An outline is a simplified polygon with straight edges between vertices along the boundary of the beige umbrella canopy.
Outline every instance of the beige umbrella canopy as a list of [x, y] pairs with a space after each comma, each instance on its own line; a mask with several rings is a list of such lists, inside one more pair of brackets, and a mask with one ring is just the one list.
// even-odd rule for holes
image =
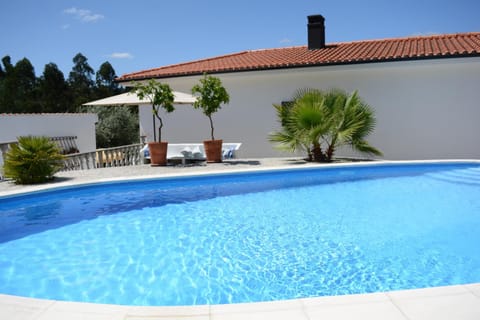
[[[130, 92], [125, 93], [97, 100], [85, 103], [84, 106], [114, 106], [143, 105], [151, 105], [150, 99], [140, 99], [136, 93]], [[183, 92], [173, 91], [174, 97], [174, 104], [192, 104], [196, 101], [196, 97], [192, 95]], [[155, 116], [156, 115], [152, 114], [153, 127], [154, 141], [156, 141], [156, 125]]]
[[[151, 105], [150, 101], [147, 99], [141, 99], [134, 93], [129, 92], [97, 100], [86, 103], [82, 105], [89, 106], [107, 106], [130, 105]], [[186, 93], [175, 91], [173, 91], [175, 104], [193, 104], [196, 99], [193, 95]]]

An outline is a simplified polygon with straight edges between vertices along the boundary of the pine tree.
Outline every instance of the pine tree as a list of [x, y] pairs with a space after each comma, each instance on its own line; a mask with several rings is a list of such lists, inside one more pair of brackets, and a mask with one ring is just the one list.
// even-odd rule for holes
[[71, 96], [69, 90], [69, 88], [63, 74], [54, 63], [50, 63], [45, 66], [43, 74], [39, 80], [39, 93], [42, 112], [53, 113], [65, 112], [72, 108]]
[[94, 71], [90, 66], [87, 61], [88, 59], [79, 52], [73, 59], [74, 65], [71, 72], [69, 74], [68, 82], [73, 94], [73, 104], [70, 110], [67, 111], [73, 112], [84, 103], [92, 99], [93, 93], [94, 83], [92, 79]]
[[2, 62], [4, 67], [4, 74], [0, 83], [0, 113], [7, 113], [14, 112], [15, 109], [14, 104], [15, 80], [14, 66], [12, 65], [10, 56], [8, 55], [2, 58]]

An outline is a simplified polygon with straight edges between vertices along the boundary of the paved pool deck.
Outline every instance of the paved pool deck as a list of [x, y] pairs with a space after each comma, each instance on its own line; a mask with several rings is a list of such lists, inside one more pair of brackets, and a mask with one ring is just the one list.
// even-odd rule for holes
[[[363, 319], [436, 320], [450, 319], [461, 320], [480, 320], [480, 283], [461, 285], [367, 294], [298, 299], [281, 301], [243, 304], [167, 307], [143, 307], [67, 302], [20, 297], [0, 294], [0, 319], [17, 320], [77, 320], [105, 320], [204, 319], [221, 319], [225, 320], [242, 319], [274, 319], [278, 320]], [[133, 167], [107, 168], [95, 170], [63, 172], [57, 174], [57, 179], [51, 183], [38, 186], [18, 186], [6, 181], [0, 181], [0, 196], [66, 186], [112, 180], [175, 176], [197, 174], [209, 174], [226, 172], [326, 166], [327, 165], [307, 163], [300, 159], [288, 158], [274, 158], [272, 159], [247, 159], [226, 161], [218, 164], [200, 164], [189, 166], [152, 167], [145, 165]]]

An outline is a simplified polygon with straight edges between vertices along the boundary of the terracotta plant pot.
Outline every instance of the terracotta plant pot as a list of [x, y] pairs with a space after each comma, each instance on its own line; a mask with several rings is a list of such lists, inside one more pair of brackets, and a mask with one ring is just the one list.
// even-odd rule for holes
[[223, 140], [209, 140], [203, 142], [206, 156], [207, 158], [207, 163], [218, 163], [222, 162], [222, 146]]
[[167, 164], [167, 154], [168, 142], [150, 142], [148, 143], [150, 154], [151, 166], [166, 166]]

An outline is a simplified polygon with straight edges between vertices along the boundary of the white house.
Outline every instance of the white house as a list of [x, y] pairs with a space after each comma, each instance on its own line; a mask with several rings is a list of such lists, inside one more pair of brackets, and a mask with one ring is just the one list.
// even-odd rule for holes
[[[188, 92], [204, 73], [213, 74], [221, 79], [230, 94], [230, 103], [214, 114], [215, 138], [243, 143], [240, 155], [244, 157], [261, 157], [284, 156], [268, 140], [268, 134], [279, 129], [279, 124], [272, 104], [289, 101], [297, 89], [306, 87], [323, 89], [340, 88], [349, 91], [358, 90], [361, 97], [375, 109], [377, 121], [375, 132], [366, 140], [382, 151], [385, 159], [415, 159], [480, 158], [480, 32], [413, 37], [325, 44], [324, 21], [323, 16], [310, 16], [308, 26], [308, 46], [246, 51], [223, 56], [162, 67], [123, 75], [118, 80], [123, 86], [130, 86], [132, 82], [154, 78], [171, 85], [174, 90]], [[181, 105], [175, 112], [164, 116], [163, 140], [173, 143], [198, 142], [209, 139], [209, 120], [199, 111], [188, 105]], [[151, 139], [152, 115], [148, 108], [140, 108], [140, 123], [146, 135]], [[350, 156], [355, 155], [349, 150], [341, 150], [338, 155]]]

